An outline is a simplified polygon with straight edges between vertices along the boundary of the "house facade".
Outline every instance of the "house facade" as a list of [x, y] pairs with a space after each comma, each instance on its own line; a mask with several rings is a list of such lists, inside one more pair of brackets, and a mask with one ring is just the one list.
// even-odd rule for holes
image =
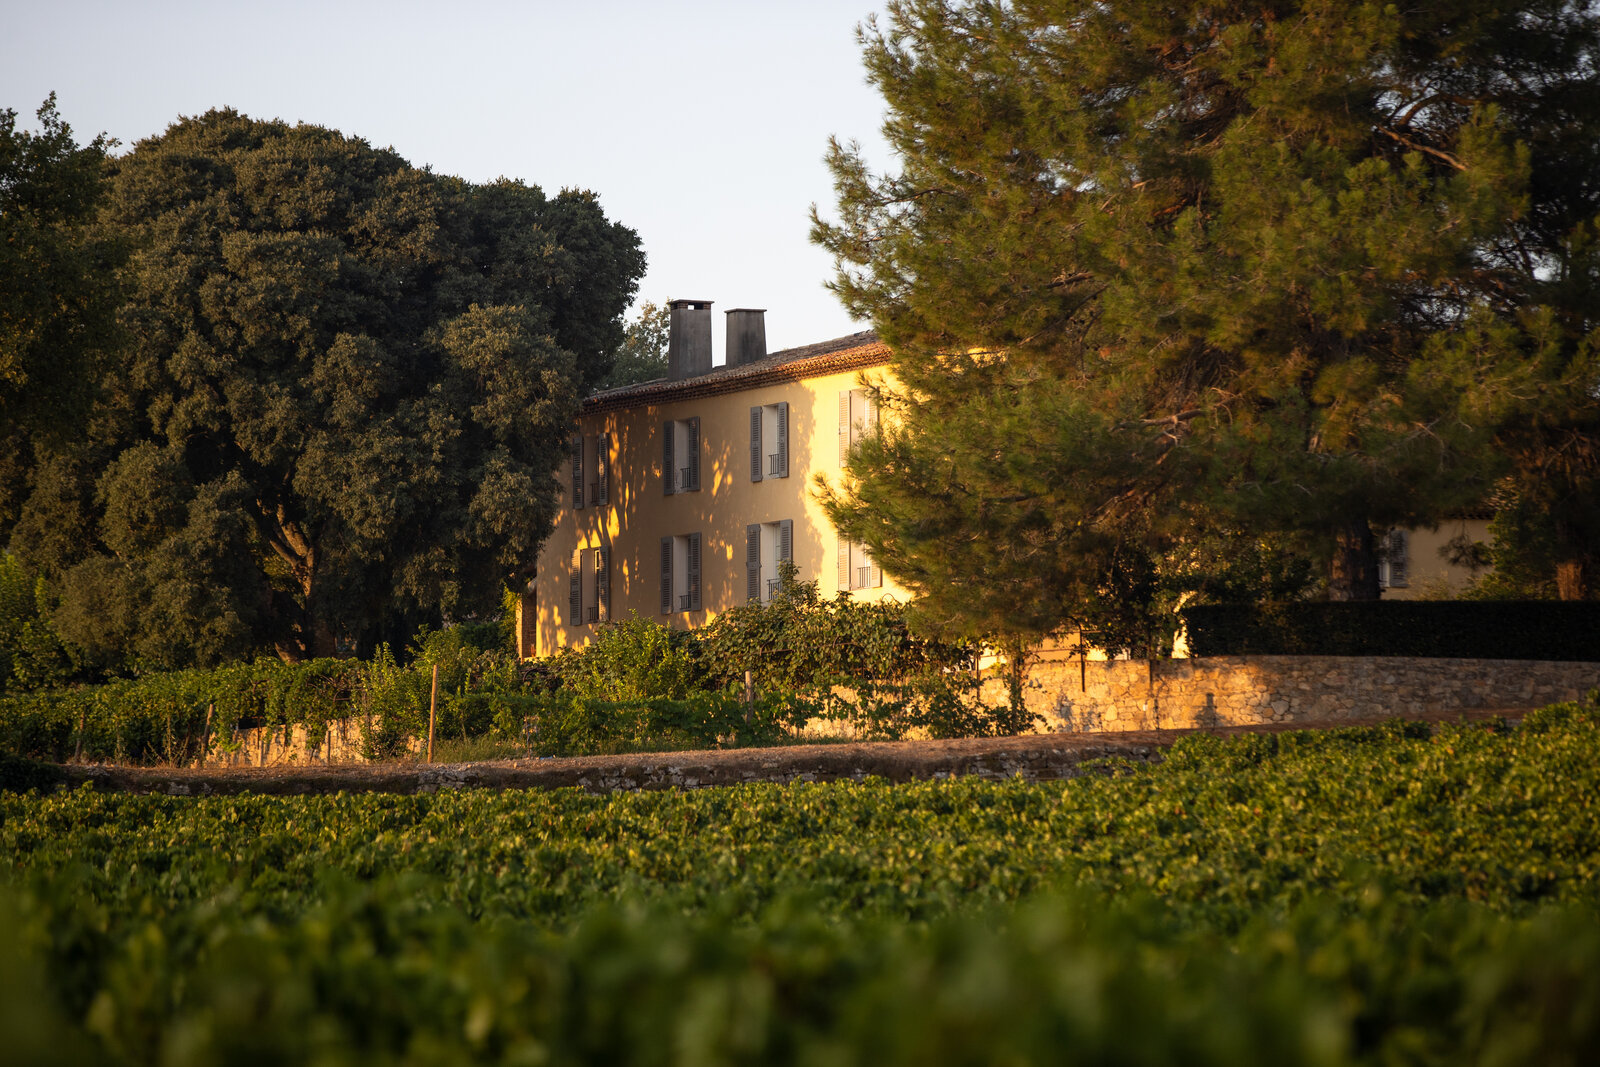
[[[634, 613], [680, 629], [698, 627], [738, 604], [770, 599], [783, 560], [792, 560], [802, 581], [816, 581], [825, 597], [841, 591], [856, 599], [910, 598], [863, 550], [838, 536], [812, 491], [818, 475], [837, 485], [852, 445], [877, 425], [869, 387], [888, 380], [888, 350], [870, 331], [768, 354], [762, 309], [726, 311], [727, 364], [713, 368], [711, 301], [671, 300], [667, 378], [598, 393], [584, 400], [571, 440], [564, 506], [518, 609], [517, 632], [522, 656], [546, 656], [587, 642], [602, 624]], [[1440, 597], [1460, 592], [1472, 575], [1444, 559], [1451, 538], [1486, 539], [1486, 516], [1454, 519], [1435, 530], [1393, 530], [1381, 535], [1380, 583], [1386, 598]]]
[[742, 308], [726, 312], [727, 364], [711, 366], [712, 302], [676, 299], [670, 303], [669, 377], [595, 394], [584, 401], [572, 438], [564, 506], [518, 612], [518, 644], [524, 656], [543, 656], [587, 642], [605, 622], [635, 614], [678, 628], [698, 627], [738, 604], [770, 599], [783, 560], [793, 560], [801, 581], [816, 581], [825, 597], [841, 590], [858, 599], [907, 598], [860, 546], [838, 538], [811, 489], [817, 474], [837, 482], [851, 446], [877, 424], [868, 386], [885, 372], [888, 350], [869, 332], [770, 354], [765, 351], [764, 311]]

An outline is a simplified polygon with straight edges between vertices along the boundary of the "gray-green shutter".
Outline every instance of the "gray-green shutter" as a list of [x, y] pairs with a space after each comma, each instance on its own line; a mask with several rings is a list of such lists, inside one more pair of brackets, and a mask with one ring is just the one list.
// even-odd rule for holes
[[661, 542], [661, 610], [662, 614], [671, 614], [673, 610], [673, 545], [674, 539], [670, 537], [662, 537]]
[[750, 409], [750, 437], [751, 481], [758, 482], [763, 480], [762, 418], [763, 408], [756, 406]]
[[758, 602], [761, 598], [761, 565], [760, 552], [761, 524], [749, 524], [747, 528], [747, 601]]
[[779, 524], [779, 559], [793, 562], [793, 520], [782, 520]]
[[688, 535], [687, 570], [687, 582], [690, 601], [688, 610], [693, 611], [701, 610], [701, 534], [698, 532]]
[[850, 430], [851, 396], [850, 391], [839, 391], [838, 449], [838, 461], [841, 469], [848, 464], [850, 448]]
[[609, 463], [611, 434], [602, 434], [597, 437], [597, 454], [596, 458], [598, 499], [596, 503], [600, 505], [609, 505]]
[[789, 406], [788, 402], [780, 402], [777, 406], [777, 439], [776, 452], [778, 456], [778, 477], [786, 479], [789, 475], [789, 436], [788, 432]]
[[584, 504], [583, 467], [583, 438], [580, 433], [572, 438], [571, 447], [572, 477], [572, 505], [574, 509], [582, 509]]
[[676, 475], [674, 451], [674, 422], [667, 421], [662, 424], [663, 436], [663, 466], [662, 479], [664, 495], [672, 495], [675, 491]]
[[571, 565], [569, 588], [569, 603], [568, 626], [576, 626], [582, 624], [582, 549], [574, 551]]
[[599, 621], [609, 621], [610, 615], [609, 547], [603, 546], [596, 550], [596, 597], [599, 610]]
[[696, 491], [700, 490], [700, 476], [699, 417], [689, 419], [686, 423], [687, 431], [686, 446], [690, 452], [688, 466], [689, 471], [688, 486], [690, 490]]

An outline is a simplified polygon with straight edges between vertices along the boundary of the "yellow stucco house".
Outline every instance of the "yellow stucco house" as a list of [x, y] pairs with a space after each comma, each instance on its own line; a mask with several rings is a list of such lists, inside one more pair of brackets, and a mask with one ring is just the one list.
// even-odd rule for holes
[[[909, 598], [861, 547], [839, 538], [810, 490], [815, 474], [838, 480], [852, 445], [877, 422], [868, 386], [888, 379], [888, 350], [870, 331], [768, 354], [763, 310], [737, 309], [726, 312], [727, 365], [713, 367], [711, 301], [672, 300], [667, 378], [595, 394], [584, 401], [572, 439], [565, 507], [538, 558], [536, 575], [521, 599], [517, 621], [518, 645], [523, 656], [545, 656], [587, 642], [598, 626], [633, 612], [674, 627], [694, 628], [738, 604], [771, 598], [782, 559], [793, 560], [803, 581], [817, 581], [825, 596], [840, 590], [859, 599]], [[1433, 530], [1393, 530], [1383, 535], [1380, 581], [1385, 598], [1448, 596], [1465, 586], [1471, 575], [1446, 563], [1440, 550], [1454, 535], [1484, 540], [1486, 517], [1473, 516]]]
[[802, 581], [817, 581], [825, 596], [840, 590], [861, 599], [907, 598], [858, 545], [839, 539], [809, 488], [816, 473], [837, 480], [851, 445], [877, 421], [865, 383], [883, 372], [889, 352], [870, 332], [768, 354], [762, 309], [727, 311], [727, 365], [712, 367], [711, 301], [672, 300], [667, 378], [595, 394], [584, 401], [573, 438], [565, 506], [538, 559], [537, 571], [518, 613], [518, 644], [524, 656], [544, 656], [587, 641], [601, 624], [634, 613], [676, 627], [698, 627], [737, 604], [770, 598], [782, 559], [793, 560]]

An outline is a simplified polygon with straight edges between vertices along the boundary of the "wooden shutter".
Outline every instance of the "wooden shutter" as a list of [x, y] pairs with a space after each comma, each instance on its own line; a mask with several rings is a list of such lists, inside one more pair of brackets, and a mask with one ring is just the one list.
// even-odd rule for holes
[[782, 520], [779, 524], [779, 551], [778, 555], [780, 560], [793, 561], [793, 520]]
[[838, 542], [837, 557], [838, 579], [838, 587], [840, 591], [849, 591], [851, 587], [850, 554], [850, 543], [841, 537]]
[[686, 447], [689, 453], [687, 465], [689, 471], [688, 488], [693, 491], [698, 491], [700, 487], [699, 452], [699, 417], [687, 420]]
[[688, 535], [687, 568], [687, 592], [690, 598], [689, 611], [697, 611], [701, 609], [701, 534], [698, 532]]
[[876, 432], [878, 424], [878, 407], [875, 399], [869, 393], [862, 391], [863, 412], [863, 432], [868, 433]]
[[751, 481], [758, 482], [763, 480], [764, 455], [762, 445], [762, 407], [756, 406], [750, 408], [750, 439]]
[[881, 566], [869, 555], [863, 550], [862, 555], [869, 568], [868, 583], [870, 587], [879, 588], [883, 585], [883, 574]]
[[603, 546], [595, 551], [596, 595], [600, 621], [610, 621], [609, 547]]
[[583, 462], [583, 438], [580, 434], [573, 437], [571, 445], [572, 479], [572, 505], [574, 509], [580, 509], [584, 507]]
[[600, 505], [609, 505], [609, 465], [611, 434], [602, 434], [597, 437], [597, 450], [596, 461], [598, 497], [596, 503]]
[[789, 475], [789, 447], [788, 436], [789, 404], [781, 401], [777, 406], [777, 439], [775, 451], [778, 456], [778, 477], [786, 479]]
[[671, 614], [673, 610], [673, 546], [674, 538], [665, 536], [661, 540], [661, 614]]
[[576, 626], [582, 624], [582, 549], [574, 551], [570, 573], [568, 626]]
[[663, 464], [662, 479], [664, 494], [671, 495], [675, 492], [676, 476], [674, 450], [675, 424], [671, 421], [665, 421], [662, 428], [663, 436]]
[[749, 524], [747, 528], [747, 602], [758, 602], [761, 598], [761, 555], [760, 551], [761, 531], [761, 524]]
[[839, 391], [838, 445], [838, 463], [841, 468], [847, 466], [849, 460], [850, 440], [850, 433], [851, 395], [849, 391]]
[[1390, 531], [1387, 549], [1389, 577], [1389, 585], [1393, 587], [1406, 587], [1408, 583], [1407, 535], [1405, 531], [1397, 529]]

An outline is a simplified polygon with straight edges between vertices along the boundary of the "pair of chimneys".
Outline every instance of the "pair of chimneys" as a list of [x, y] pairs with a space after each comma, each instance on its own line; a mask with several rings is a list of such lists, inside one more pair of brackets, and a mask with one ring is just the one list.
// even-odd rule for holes
[[[705, 374], [712, 370], [711, 300], [678, 299], [669, 301], [668, 379], [677, 380]], [[726, 366], [744, 365], [763, 359], [767, 354], [763, 309], [740, 308], [727, 311], [727, 341], [725, 355]]]

